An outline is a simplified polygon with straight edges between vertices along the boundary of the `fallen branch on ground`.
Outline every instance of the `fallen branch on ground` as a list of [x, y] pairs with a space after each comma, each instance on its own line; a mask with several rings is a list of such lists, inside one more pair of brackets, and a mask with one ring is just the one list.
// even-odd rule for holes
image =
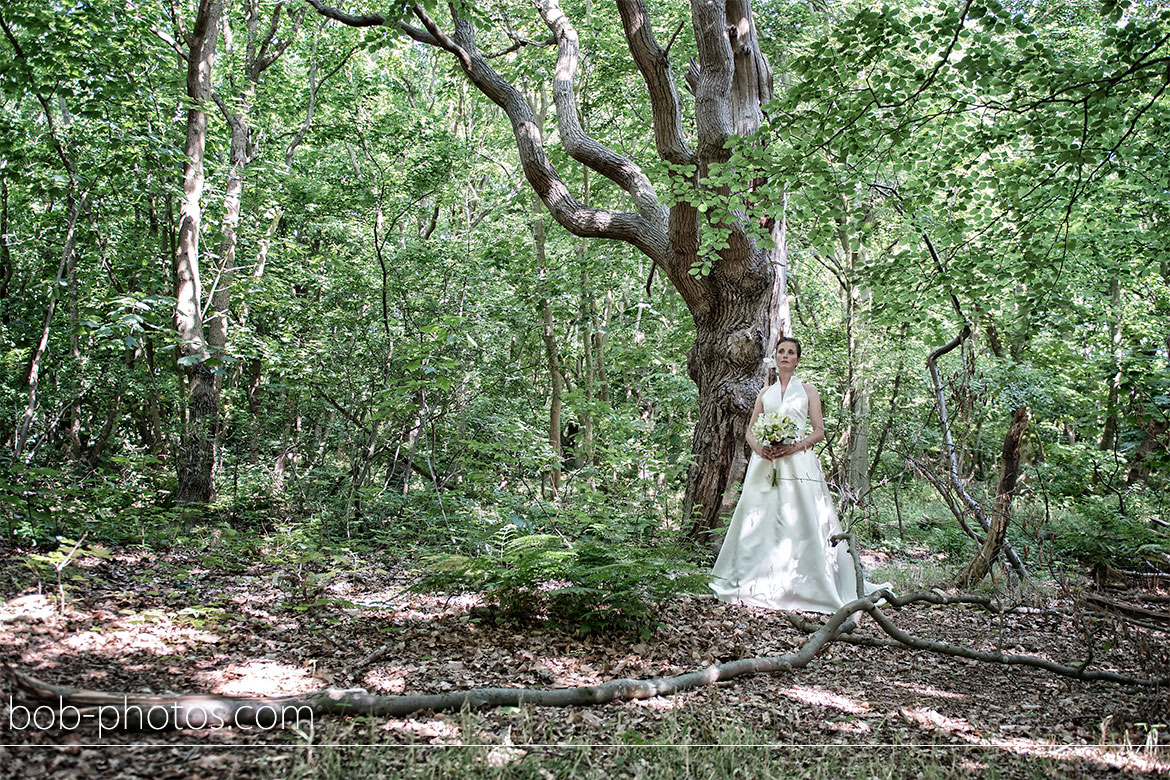
[[[778, 656], [737, 659], [673, 677], [645, 679], [619, 679], [596, 685], [557, 689], [485, 688], [439, 694], [401, 695], [373, 695], [362, 689], [329, 689], [298, 696], [272, 697], [235, 697], [208, 695], [169, 696], [111, 693], [55, 685], [9, 669], [17, 697], [24, 703], [77, 707], [81, 715], [100, 720], [107, 729], [133, 729], [205, 728], [225, 725], [270, 727], [295, 719], [330, 714], [390, 717], [425, 711], [434, 712], [502, 706], [579, 706], [671, 695], [748, 675], [795, 671], [806, 666], [831, 643], [837, 641], [921, 650], [986, 662], [1037, 668], [1072, 679], [1144, 686], [1170, 686], [1170, 676], [1154, 679], [1138, 678], [1108, 670], [1095, 670], [1034, 656], [981, 651], [914, 636], [894, 625], [877, 603], [881, 601], [896, 609], [919, 603], [942, 605], [975, 605], [999, 613], [999, 607], [991, 597], [969, 594], [949, 595], [936, 590], [899, 596], [883, 589], [845, 605], [812, 631], [796, 651]], [[890, 639], [851, 636], [855, 616], [867, 612]], [[805, 630], [815, 625], [806, 621], [793, 624]]]

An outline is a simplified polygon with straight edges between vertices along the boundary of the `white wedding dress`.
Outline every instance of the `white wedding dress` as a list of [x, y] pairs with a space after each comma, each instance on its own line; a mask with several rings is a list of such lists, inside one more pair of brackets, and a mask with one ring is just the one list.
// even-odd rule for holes
[[[723, 601], [780, 610], [795, 610], [831, 613], [857, 597], [855, 570], [845, 542], [832, 545], [828, 539], [842, 530], [817, 457], [810, 449], [771, 462], [753, 453], [745, 475], [742, 492], [713, 570], [712, 591]], [[762, 401], [763, 411], [788, 415], [795, 421], [799, 439], [804, 434], [808, 413], [808, 397], [801, 382], [794, 376], [785, 392], [778, 381], [765, 391]], [[888, 586], [865, 583], [866, 593]], [[772, 486], [772, 469], [776, 469], [777, 485]]]

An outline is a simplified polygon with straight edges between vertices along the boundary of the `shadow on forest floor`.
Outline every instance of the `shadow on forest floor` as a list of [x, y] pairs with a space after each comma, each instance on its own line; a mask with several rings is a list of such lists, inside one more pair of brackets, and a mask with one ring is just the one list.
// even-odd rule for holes
[[[503, 708], [484, 712], [370, 720], [329, 718], [272, 729], [224, 727], [161, 733], [117, 733], [88, 722], [72, 732], [59, 729], [59, 712], [42, 711], [35, 724], [0, 691], [0, 761], [24, 778], [76, 774], [163, 778], [314, 776], [355, 778], [390, 775], [523, 777], [578, 776], [654, 778], [692, 773], [707, 776], [964, 776], [995, 771], [1006, 777], [1132, 775], [1170, 771], [1170, 750], [1160, 744], [1170, 713], [1170, 692], [1063, 680], [1036, 669], [990, 665], [927, 653], [832, 644], [811, 666], [793, 673], [748, 677], [674, 696], [585, 708]], [[405, 567], [352, 557], [344, 568], [233, 562], [228, 572], [196, 556], [119, 553], [108, 559], [80, 561], [61, 611], [54, 582], [38, 587], [31, 570], [14, 554], [0, 559], [0, 661], [49, 682], [110, 691], [268, 695], [304, 693], [327, 687], [363, 687], [380, 694], [435, 692], [490, 686], [558, 687], [593, 684], [617, 677], [670, 676], [728, 658], [773, 655], [793, 650], [804, 637], [778, 614], [691, 597], [670, 602], [661, 611], [662, 628], [648, 641], [619, 636], [586, 636], [550, 625], [497, 625], [480, 620], [474, 597], [445, 598], [405, 590], [412, 580]], [[1069, 663], [1086, 658], [1086, 636], [1070, 610], [1040, 609], [995, 618], [974, 609], [920, 606], [893, 613], [896, 623], [918, 635], [984, 649], [1026, 652]], [[1141, 676], [1167, 672], [1162, 633], [1096, 622], [1095, 665]]]

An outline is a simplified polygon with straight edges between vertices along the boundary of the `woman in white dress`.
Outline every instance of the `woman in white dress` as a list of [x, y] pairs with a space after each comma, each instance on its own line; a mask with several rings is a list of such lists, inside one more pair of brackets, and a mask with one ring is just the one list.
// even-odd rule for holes
[[[781, 338], [776, 350], [777, 382], [764, 388], [758, 396], [745, 438], [754, 453], [745, 474], [742, 492], [713, 571], [712, 589], [719, 600], [774, 609], [831, 613], [857, 597], [855, 570], [845, 542], [833, 546], [828, 539], [842, 530], [817, 457], [810, 449], [825, 437], [820, 398], [816, 388], [793, 375], [801, 355], [800, 343], [792, 337]], [[795, 420], [798, 437], [792, 444], [766, 446], [757, 440], [751, 428], [763, 412], [778, 412]], [[887, 586], [864, 583], [867, 593]], [[811, 432], [803, 435], [807, 424], [811, 422]]]

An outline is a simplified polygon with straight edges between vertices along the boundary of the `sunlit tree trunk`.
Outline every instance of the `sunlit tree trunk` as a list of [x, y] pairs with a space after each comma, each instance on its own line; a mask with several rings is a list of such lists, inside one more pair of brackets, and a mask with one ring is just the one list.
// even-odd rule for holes
[[183, 190], [174, 266], [176, 298], [176, 326], [180, 341], [181, 357], [187, 376], [186, 417], [176, 458], [178, 482], [177, 500], [184, 503], [207, 503], [214, 493], [213, 476], [215, 428], [218, 422], [218, 398], [215, 375], [207, 361], [210, 357], [201, 319], [202, 290], [199, 272], [199, 244], [202, 216], [201, 199], [204, 187], [204, 153], [207, 131], [206, 104], [210, 97], [212, 72], [217, 44], [222, 0], [200, 0], [195, 22], [190, 33], [184, 36], [188, 46], [187, 93], [188, 101]]

